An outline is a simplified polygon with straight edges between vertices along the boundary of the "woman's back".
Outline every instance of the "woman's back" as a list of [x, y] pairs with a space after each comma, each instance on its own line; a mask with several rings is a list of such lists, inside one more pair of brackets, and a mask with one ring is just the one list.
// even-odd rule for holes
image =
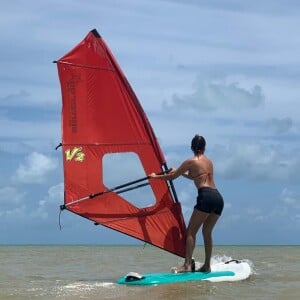
[[202, 187], [207, 187], [216, 188], [215, 185], [213, 177], [213, 165], [211, 161], [205, 156], [201, 154], [202, 155], [196, 155], [192, 158], [189, 161], [189, 175], [191, 179], [193, 179], [195, 184], [198, 189]]

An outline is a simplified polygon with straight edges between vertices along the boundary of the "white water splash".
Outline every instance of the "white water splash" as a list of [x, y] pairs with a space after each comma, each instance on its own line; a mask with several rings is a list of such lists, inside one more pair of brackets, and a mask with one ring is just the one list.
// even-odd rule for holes
[[[224, 255], [217, 255], [212, 257], [211, 262], [211, 271], [231, 271], [235, 273], [234, 276], [218, 277], [212, 278], [206, 279], [214, 282], [221, 281], [238, 281], [247, 279], [251, 275], [256, 273], [253, 262], [247, 259], [237, 259], [230, 256]], [[195, 261], [195, 266], [198, 270], [203, 264], [203, 263]]]

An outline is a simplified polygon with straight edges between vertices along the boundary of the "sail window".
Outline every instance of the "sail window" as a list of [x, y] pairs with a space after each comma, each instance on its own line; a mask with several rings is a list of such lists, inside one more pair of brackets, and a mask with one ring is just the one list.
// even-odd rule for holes
[[[139, 158], [137, 154], [133, 152], [127, 152], [123, 153], [115, 153], [105, 154], [102, 161], [103, 167], [103, 182], [107, 188], [113, 188], [122, 184], [146, 177], [146, 175]], [[150, 185], [146, 185], [146, 186], [135, 188], [120, 194], [121, 197], [135, 206], [139, 208], [144, 208], [149, 207], [154, 205], [156, 201], [152, 190]], [[129, 187], [124, 187], [124, 189], [130, 188], [148, 182], [147, 180], [135, 184], [127, 186]]]

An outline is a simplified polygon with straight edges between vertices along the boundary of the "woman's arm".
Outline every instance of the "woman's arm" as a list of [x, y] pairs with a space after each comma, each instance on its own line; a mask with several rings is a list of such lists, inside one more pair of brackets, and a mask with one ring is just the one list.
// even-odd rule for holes
[[169, 180], [174, 179], [173, 177], [176, 170], [175, 168], [171, 168], [171, 170], [167, 173], [163, 174], [159, 174], [153, 173], [149, 174], [149, 177], [153, 179]]
[[189, 166], [188, 160], [186, 161], [184, 161], [179, 168], [175, 169], [176, 168], [171, 168], [171, 170], [169, 173], [158, 175], [154, 173], [149, 174], [149, 177], [153, 179], [170, 180], [171, 180], [175, 179], [181, 175], [187, 178], [189, 178], [188, 175], [189, 177], [188, 164]]

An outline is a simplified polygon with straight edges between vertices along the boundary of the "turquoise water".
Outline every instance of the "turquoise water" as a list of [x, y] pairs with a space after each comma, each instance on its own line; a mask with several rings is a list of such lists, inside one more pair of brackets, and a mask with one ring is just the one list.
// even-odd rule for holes
[[[245, 259], [251, 263], [254, 272], [247, 280], [236, 282], [190, 282], [158, 286], [143, 287], [118, 285], [115, 280], [131, 271], [146, 273], [168, 272], [171, 267], [181, 265], [182, 259], [156, 248], [147, 245], [144, 250], [142, 246], [0, 246], [0, 299], [120, 299], [223, 299], [300, 299], [300, 246], [215, 246], [213, 261], [230, 258]], [[196, 260], [203, 261], [203, 246], [198, 246], [195, 252]]]

